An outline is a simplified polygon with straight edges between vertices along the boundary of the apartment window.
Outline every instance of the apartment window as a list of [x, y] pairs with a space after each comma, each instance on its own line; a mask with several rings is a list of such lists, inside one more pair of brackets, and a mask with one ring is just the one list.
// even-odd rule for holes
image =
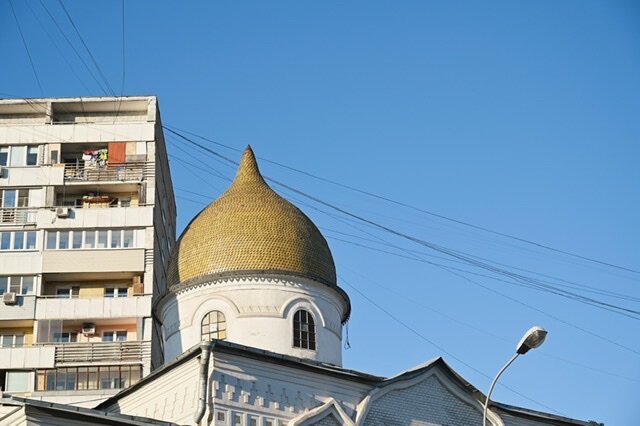
[[122, 247], [125, 248], [133, 247], [134, 245], [134, 235], [133, 230], [123, 230], [123, 234]]
[[263, 421], [263, 426], [276, 426], [277, 424], [276, 420], [274, 419], [269, 418], [265, 418]]
[[7, 208], [24, 207], [28, 207], [29, 203], [29, 197], [30, 189], [21, 188], [19, 189], [6, 189], [0, 190], [0, 207]]
[[90, 249], [131, 248], [135, 247], [135, 234], [134, 230], [114, 229], [108, 230], [103, 229], [99, 230], [73, 230], [47, 231], [46, 236], [46, 250], [79, 249]]
[[128, 295], [128, 288], [126, 287], [106, 287], [105, 290], [104, 297], [110, 298], [119, 297], [127, 297]]
[[219, 424], [226, 424], [226, 411], [217, 410], [216, 413], [216, 423]]
[[7, 292], [11, 292], [22, 295], [29, 295], [34, 293], [34, 288], [35, 276], [0, 276], [0, 294]]
[[4, 231], [0, 233], [0, 250], [32, 250], [36, 249], [36, 231]]
[[61, 249], [68, 249], [69, 247], [69, 236], [70, 232], [68, 231], [59, 231], [58, 234], [58, 248]]
[[80, 287], [78, 286], [72, 286], [70, 287], [58, 287], [56, 290], [56, 298], [77, 298], [79, 297], [79, 293]]
[[15, 347], [22, 347], [24, 344], [24, 333], [11, 333], [9, 334], [0, 334], [0, 347], [6, 348]]
[[141, 376], [141, 366], [96, 366], [94, 367], [77, 367], [50, 369], [36, 371], [36, 391], [64, 391], [85, 390], [108, 389], [119, 389], [127, 387], [138, 382]]
[[122, 342], [127, 340], [127, 332], [126, 330], [122, 331], [115, 330], [113, 331], [105, 331], [103, 332], [102, 341], [105, 342]]
[[219, 311], [211, 311], [205, 315], [201, 323], [201, 334], [202, 340], [207, 340], [218, 339], [222, 340], [226, 339], [226, 319], [223, 313]]
[[83, 239], [82, 231], [73, 231], [72, 234], [73, 235], [72, 240], [72, 249], [78, 249], [82, 248], [82, 237]]
[[17, 167], [22, 166], [33, 166], [37, 165], [38, 151], [38, 146], [17, 145], [15, 146], [8, 146], [0, 147], [0, 166], [13, 166]]
[[258, 417], [254, 416], [249, 416], [248, 426], [258, 426]]
[[[95, 247], [95, 231], [84, 231], [84, 241], [83, 248], [92, 249]], [[80, 231], [74, 231], [77, 232], [82, 232]]]
[[299, 348], [315, 350], [316, 346], [315, 325], [313, 317], [307, 310], [299, 310], [294, 314], [293, 327], [293, 346]]
[[72, 343], [77, 342], [77, 332], [60, 332], [58, 333], [53, 333], [53, 342], [56, 343]]
[[[108, 243], [107, 245], [108, 237], [108, 232], [110, 231], [105, 230], [101, 230], [97, 232], [97, 248], [108, 248]], [[119, 232], [117, 231], [111, 231], [114, 232]]]

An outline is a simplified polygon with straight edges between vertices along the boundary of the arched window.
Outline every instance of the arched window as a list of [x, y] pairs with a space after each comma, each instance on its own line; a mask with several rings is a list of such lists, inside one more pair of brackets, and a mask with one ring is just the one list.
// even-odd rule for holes
[[222, 340], [226, 339], [226, 321], [225, 317], [223, 313], [219, 311], [211, 311], [205, 315], [201, 323], [201, 334], [202, 340], [207, 340], [218, 339]]
[[313, 317], [307, 310], [299, 310], [294, 314], [293, 325], [293, 346], [301, 348], [315, 350], [316, 348], [316, 343], [315, 326]]

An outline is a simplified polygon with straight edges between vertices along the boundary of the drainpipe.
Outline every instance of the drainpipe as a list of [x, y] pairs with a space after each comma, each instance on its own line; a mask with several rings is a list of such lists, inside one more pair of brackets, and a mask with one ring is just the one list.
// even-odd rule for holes
[[202, 353], [200, 358], [199, 381], [199, 394], [198, 405], [194, 417], [195, 425], [199, 425], [206, 411], [206, 402], [208, 379], [209, 361], [211, 350], [210, 346], [211, 342], [201, 343], [201, 349]]

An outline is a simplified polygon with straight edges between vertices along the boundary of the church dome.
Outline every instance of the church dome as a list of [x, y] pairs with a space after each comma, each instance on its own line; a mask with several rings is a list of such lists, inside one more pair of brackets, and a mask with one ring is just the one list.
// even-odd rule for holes
[[296, 207], [272, 190], [261, 175], [252, 149], [248, 146], [243, 154], [235, 179], [225, 193], [200, 212], [187, 227], [179, 241], [171, 263], [169, 276], [170, 284], [174, 285], [226, 276], [259, 275], [289, 275], [308, 278], [330, 286], [336, 286], [336, 275], [334, 262], [326, 240], [310, 219]]

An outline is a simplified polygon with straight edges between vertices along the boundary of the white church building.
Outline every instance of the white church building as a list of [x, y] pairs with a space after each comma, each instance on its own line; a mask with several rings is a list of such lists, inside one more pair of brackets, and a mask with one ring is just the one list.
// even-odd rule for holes
[[[334, 260], [325, 239], [307, 216], [271, 189], [260, 174], [253, 152], [247, 147], [234, 181], [226, 192], [197, 215], [187, 227], [180, 239], [169, 266], [169, 289], [156, 306], [155, 313], [162, 324], [162, 346], [165, 364], [135, 384], [90, 408], [26, 399], [4, 394], [0, 400], [0, 425], [212, 425], [217, 426], [354, 425], [461, 426], [482, 425], [485, 396], [448, 366], [442, 358], [436, 358], [389, 379], [342, 368], [342, 327], [350, 314], [350, 298], [337, 284]], [[495, 426], [588, 425], [587, 422], [490, 401], [487, 424]]]

